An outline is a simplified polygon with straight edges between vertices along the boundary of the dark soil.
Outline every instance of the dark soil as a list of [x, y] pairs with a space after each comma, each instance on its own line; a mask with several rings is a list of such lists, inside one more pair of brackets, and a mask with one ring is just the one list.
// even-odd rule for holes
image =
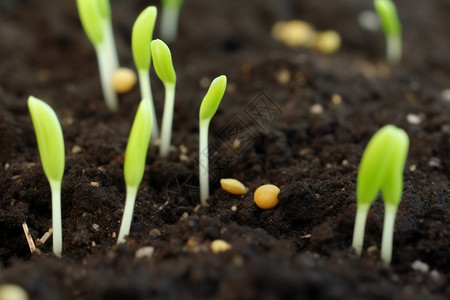
[[[173, 135], [173, 148], [168, 160], [159, 158], [157, 146], [150, 146], [144, 179], [139, 191], [130, 235], [126, 245], [117, 246], [114, 235], [118, 233], [124, 205], [123, 157], [129, 132], [140, 97], [138, 88], [120, 98], [121, 111], [115, 115], [108, 112], [103, 102], [94, 50], [81, 28], [74, 1], [1, 1], [0, 6], [0, 194], [0, 282], [14, 283], [24, 287], [32, 299], [294, 299], [448, 299], [450, 295], [450, 154], [450, 102], [442, 97], [442, 91], [450, 87], [450, 2], [446, 0], [396, 0], [404, 30], [404, 58], [400, 65], [390, 68], [384, 61], [384, 38], [381, 32], [369, 32], [358, 25], [357, 18], [361, 11], [374, 8], [371, 0], [347, 0], [335, 1], [187, 0], [181, 13], [179, 38], [171, 47], [178, 79]], [[392, 267], [383, 267], [379, 257], [383, 217], [383, 202], [379, 198], [370, 211], [366, 229], [364, 253], [361, 259], [354, 254], [351, 243], [356, 206], [355, 187], [358, 165], [367, 142], [377, 129], [388, 123], [404, 128], [410, 137], [410, 149], [404, 173], [404, 192], [395, 227]], [[40, 253], [31, 255], [21, 225], [26, 222], [34, 239], [41, 237], [51, 226], [50, 188], [41, 166], [34, 133], [26, 102], [29, 94], [41, 98], [54, 108], [62, 124], [66, 148], [66, 166], [62, 192], [63, 232], [63, 258], [53, 257], [50, 240], [39, 247]], [[210, 127], [211, 197], [207, 208], [198, 207], [198, 109], [210, 80], [221, 74], [228, 75], [228, 90]], [[294, 18], [308, 20], [319, 30], [334, 29], [341, 34], [343, 45], [338, 53], [326, 56], [309, 49], [290, 49], [276, 41], [270, 35], [271, 26], [278, 20]], [[130, 48], [131, 27], [139, 12], [154, 1], [112, 1], [114, 26], [121, 65], [134, 68]], [[264, 212], [253, 203], [253, 190], [267, 182], [281, 187], [279, 206]], [[229, 176], [240, 180], [251, 189], [245, 196], [233, 196], [220, 189], [218, 179]], [[152, 70], [152, 80], [158, 115], [162, 116], [164, 89]], [[208, 247], [214, 239], [223, 239], [232, 245], [231, 251], [215, 254]], [[154, 246], [155, 252], [151, 258], [135, 258], [136, 251], [143, 246]], [[415, 260], [428, 264], [429, 271], [413, 270]], [[420, 116], [420, 124], [408, 123], [407, 114]], [[318, 103], [324, 111], [315, 115], [309, 109]], [[291, 76], [288, 82], [280, 81], [280, 72]], [[333, 95], [340, 95], [343, 103], [332, 102]]]

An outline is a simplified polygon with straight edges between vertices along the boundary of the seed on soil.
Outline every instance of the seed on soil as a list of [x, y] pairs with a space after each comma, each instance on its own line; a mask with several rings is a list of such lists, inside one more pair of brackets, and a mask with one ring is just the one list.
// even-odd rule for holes
[[324, 54], [330, 54], [334, 53], [338, 50], [339, 50], [341, 43], [341, 39], [339, 34], [335, 31], [331, 30], [326, 30], [328, 31], [321, 32], [316, 35], [315, 44], [315, 48], [320, 52]]
[[152, 238], [153, 237], [161, 236], [161, 231], [157, 229], [152, 229], [149, 234]]
[[98, 182], [91, 182], [90, 185], [94, 187], [99, 187], [100, 185], [100, 183]]
[[285, 68], [281, 68], [276, 74], [276, 77], [277, 81], [281, 84], [286, 84], [290, 81], [291, 77], [291, 74], [289, 70]]
[[96, 247], [96, 242], [94, 241], [92, 241], [91, 244], [92, 247]]
[[223, 240], [219, 239], [212, 241], [210, 246], [213, 253], [217, 253], [227, 251], [231, 249], [232, 247], [229, 243]]
[[94, 223], [93, 225], [92, 223], [92, 228], [97, 231], [98, 231], [100, 226], [98, 224]]
[[338, 94], [333, 94], [331, 99], [333, 104], [337, 105], [342, 103], [342, 97]]
[[9, 163], [5, 163], [4, 168], [5, 172], [6, 171], [9, 169], [10, 165]]
[[3, 300], [28, 300], [29, 298], [27, 292], [21, 287], [17, 285], [13, 284], [4, 284], [0, 285], [0, 299]]
[[117, 236], [116, 232], [113, 232], [111, 235], [111, 236], [114, 240]]
[[271, 184], [267, 184], [259, 187], [255, 190], [254, 195], [254, 201], [256, 205], [262, 209], [270, 209], [274, 207], [278, 204], [279, 200], [277, 196], [279, 195], [280, 189], [276, 186]]
[[235, 179], [229, 178], [224, 178], [220, 180], [221, 188], [231, 194], [238, 195], [246, 194], [248, 190], [241, 182]]
[[179, 151], [180, 149], [181, 154], [187, 154], [188, 150], [186, 146], [182, 144], [182, 145], [179, 146]]
[[122, 94], [131, 91], [136, 84], [137, 80], [137, 76], [133, 70], [126, 68], [119, 68], [113, 73], [112, 78], [112, 83], [114, 90], [118, 93]]
[[241, 143], [239, 139], [237, 139], [237, 138], [233, 141], [232, 146], [234, 149], [238, 149], [239, 148]]
[[237, 206], [233, 205], [231, 208], [232, 211], [235, 212], [237, 211]]
[[377, 251], [377, 246], [375, 245], [371, 245], [373, 246], [369, 246], [367, 249], [367, 253], [371, 253]]
[[135, 258], [149, 258], [153, 255], [154, 251], [154, 247], [150, 246], [146, 246], [139, 249], [135, 252]]
[[416, 170], [416, 165], [414, 164], [410, 166], [409, 169], [412, 173], [413, 172]]
[[282, 21], [278, 22], [273, 26], [272, 31], [272, 36], [277, 40], [282, 42], [286, 45], [292, 47], [309, 47], [313, 46], [315, 34], [315, 31], [311, 25], [303, 21], [299, 20], [292, 20], [290, 21]]

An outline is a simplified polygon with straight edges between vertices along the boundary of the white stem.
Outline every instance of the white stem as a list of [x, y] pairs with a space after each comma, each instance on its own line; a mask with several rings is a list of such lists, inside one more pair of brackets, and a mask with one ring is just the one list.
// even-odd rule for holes
[[367, 216], [369, 209], [370, 205], [358, 205], [357, 208], [354, 229], [352, 247], [354, 248], [358, 256], [361, 256], [362, 251], [363, 247], [364, 239], [365, 228]]
[[209, 196], [209, 168], [208, 137], [209, 121], [201, 121], [199, 125], [199, 170], [200, 192], [200, 198], [202, 206], [208, 206], [206, 201]]
[[105, 100], [106, 104], [110, 111], [116, 112], [118, 109], [118, 101], [117, 96], [113, 88], [112, 82], [111, 63], [109, 55], [108, 56], [107, 46], [105, 42], [100, 45], [95, 47], [99, 66], [100, 76], [103, 93]]
[[112, 23], [110, 19], [104, 19], [103, 22], [103, 31], [105, 34], [105, 43], [108, 54], [110, 65], [111, 74], [119, 68], [119, 64], [117, 52], [114, 35], [113, 30]]
[[175, 41], [177, 37], [178, 25], [179, 13], [181, 6], [167, 5], [162, 8], [161, 23], [161, 39], [169, 43]]
[[165, 103], [163, 115], [161, 133], [160, 156], [165, 157], [168, 155], [171, 142], [171, 138], [173, 119], [174, 106], [175, 96], [175, 84], [167, 84], [165, 87]]
[[61, 257], [62, 249], [62, 231], [61, 196], [61, 182], [54, 180], [49, 181], [51, 189], [52, 199], [52, 214], [53, 246], [53, 251], [56, 256]]
[[152, 124], [151, 131], [151, 139], [155, 139], [159, 138], [159, 134], [158, 123], [157, 119], [153, 100], [151, 87], [149, 70], [138, 70], [140, 86], [141, 94], [142, 99], [149, 99], [152, 117], [151, 124]]
[[138, 189], [139, 188], [127, 186], [126, 189], [126, 199], [123, 216], [121, 224], [117, 242], [118, 244], [126, 242], [125, 241], [125, 236], [129, 235], [132, 220], [133, 216], [135, 201]]
[[394, 227], [397, 210], [397, 207], [392, 205], [385, 205], [385, 214], [384, 218], [383, 231], [381, 247], [381, 259], [385, 265], [390, 265], [392, 257], [393, 241]]
[[387, 36], [386, 41], [387, 44], [386, 47], [387, 54], [386, 52], [388, 62], [391, 64], [396, 64], [400, 62], [402, 53], [402, 43], [401, 36], [394, 36], [390, 35], [392, 36]]

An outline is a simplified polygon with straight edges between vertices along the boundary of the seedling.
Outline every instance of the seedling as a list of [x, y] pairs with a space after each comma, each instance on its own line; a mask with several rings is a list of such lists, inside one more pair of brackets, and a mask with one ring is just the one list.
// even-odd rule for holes
[[384, 263], [389, 265], [391, 261], [394, 224], [398, 206], [401, 200], [403, 185], [403, 171], [407, 155], [409, 144], [409, 139], [407, 135], [403, 130], [391, 125], [386, 125], [376, 133], [369, 142], [364, 152], [359, 169], [357, 180], [357, 208], [352, 246], [358, 255], [361, 255], [363, 244], [365, 225], [369, 209], [381, 190], [385, 206], [385, 213], [381, 251], [381, 258]]
[[118, 238], [118, 243], [125, 243], [125, 236], [129, 234], [134, 208], [135, 201], [139, 186], [142, 180], [145, 168], [145, 164], [151, 133], [151, 127], [152, 127], [150, 103], [149, 99], [143, 99], [140, 103], [132, 127], [126, 149], [124, 164], [124, 177], [126, 185], [126, 199], [123, 216]]
[[178, 26], [179, 14], [181, 7], [183, 3], [183, 0], [162, 0], [162, 6], [161, 29], [161, 35], [162, 39], [170, 43], [175, 41], [177, 37]]
[[160, 151], [159, 153], [161, 157], [165, 157], [168, 155], [170, 146], [173, 118], [174, 105], [175, 97], [176, 75], [172, 62], [171, 52], [167, 45], [161, 40], [158, 39], [151, 42], [151, 50], [153, 58], [155, 71], [165, 87], [165, 104], [162, 122], [161, 135]]
[[52, 217], [53, 239], [53, 251], [55, 255], [60, 257], [62, 252], [62, 231], [61, 208], [61, 186], [65, 163], [65, 155], [63, 135], [61, 127], [56, 114], [50, 106], [41, 100], [31, 96], [28, 99], [28, 106], [31, 116], [35, 132], [40, 156], [43, 169], [50, 185], [52, 197]]
[[113, 73], [118, 67], [118, 62], [112, 30], [110, 8], [108, 0], [77, 0], [77, 6], [81, 22], [85, 32], [95, 49], [99, 66], [100, 75], [102, 88], [107, 107], [112, 111], [118, 111], [118, 103], [117, 96], [113, 88], [111, 77], [112, 77]]
[[386, 38], [386, 53], [388, 62], [392, 64], [396, 64], [400, 61], [402, 53], [402, 27], [398, 17], [397, 10], [395, 4], [390, 0], [375, 0], [374, 2], [375, 8], [381, 21], [382, 25]]
[[132, 49], [134, 61], [137, 68], [141, 92], [141, 99], [148, 99], [150, 103], [152, 122], [152, 138], [159, 138], [159, 133], [151, 88], [150, 79], [151, 51], [151, 45], [152, 37], [157, 15], [157, 8], [154, 6], [149, 6], [140, 13], [134, 24], [132, 31]]
[[209, 125], [218, 108], [226, 89], [227, 81], [226, 76], [222, 75], [213, 80], [200, 106], [199, 119], [199, 168], [200, 190], [200, 198], [202, 206], [208, 206], [206, 201], [209, 196], [209, 177], [208, 136]]

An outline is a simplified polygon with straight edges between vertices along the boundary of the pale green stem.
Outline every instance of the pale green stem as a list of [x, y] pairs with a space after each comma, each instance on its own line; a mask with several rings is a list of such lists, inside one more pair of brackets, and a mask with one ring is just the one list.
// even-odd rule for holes
[[161, 21], [161, 39], [169, 43], [173, 42], [177, 39], [178, 24], [179, 14], [181, 6], [167, 5], [162, 8]]
[[138, 70], [140, 86], [141, 94], [142, 99], [149, 99], [150, 103], [151, 112], [152, 118], [151, 122], [152, 126], [151, 131], [151, 139], [155, 139], [159, 138], [159, 132], [157, 119], [153, 100], [151, 87], [149, 70]]
[[62, 225], [61, 202], [61, 181], [51, 180], [48, 182], [50, 183], [52, 198], [52, 226], [53, 234], [52, 232], [53, 247], [53, 251], [56, 256], [61, 257], [62, 251]]
[[133, 216], [135, 202], [138, 189], [137, 187], [126, 186], [126, 198], [124, 210], [117, 243], [119, 244], [125, 242], [125, 236], [129, 235], [132, 220]]
[[400, 62], [402, 54], [402, 43], [401, 36], [399, 35], [388, 35], [386, 38], [386, 47], [387, 54], [386, 52], [388, 62], [391, 64], [396, 64]]
[[202, 206], [208, 206], [206, 201], [209, 196], [209, 165], [208, 140], [209, 120], [207, 121], [201, 121], [199, 125], [199, 170], [200, 192], [200, 198]]
[[173, 118], [174, 107], [175, 95], [175, 84], [165, 84], [165, 103], [163, 116], [162, 123], [161, 133], [160, 156], [165, 157], [168, 155], [171, 142], [171, 138]]
[[112, 82], [111, 63], [110, 57], [109, 57], [106, 43], [103, 43], [95, 47], [96, 52], [99, 66], [100, 76], [103, 93], [105, 100], [106, 104], [110, 111], [116, 112], [118, 109], [118, 101], [117, 96], [113, 88]]
[[119, 68], [119, 64], [116, 47], [115, 41], [112, 24], [110, 19], [104, 19], [103, 22], [103, 31], [105, 34], [105, 43], [109, 57], [111, 74]]
[[385, 205], [385, 214], [384, 218], [383, 231], [381, 247], [381, 259], [385, 265], [390, 265], [392, 257], [393, 241], [394, 227], [397, 210], [397, 207], [392, 205]]
[[363, 249], [364, 237], [366, 221], [370, 205], [366, 205], [364, 204], [362, 205], [358, 205], [357, 208], [354, 228], [353, 237], [352, 247], [354, 248], [358, 256], [361, 256], [362, 250]]

